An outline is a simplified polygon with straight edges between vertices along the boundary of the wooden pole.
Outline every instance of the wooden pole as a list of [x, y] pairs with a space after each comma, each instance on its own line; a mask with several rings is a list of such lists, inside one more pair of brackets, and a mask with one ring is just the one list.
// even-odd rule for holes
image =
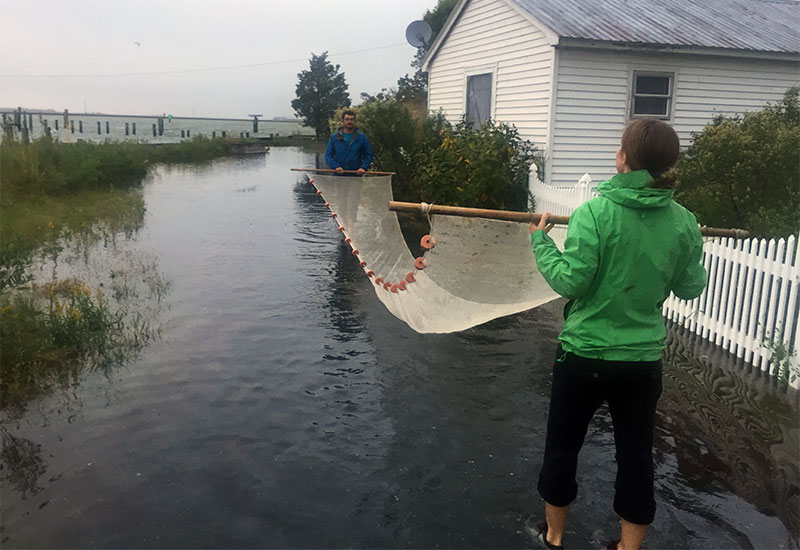
[[[538, 223], [542, 214], [538, 213], [484, 209], [438, 205], [424, 205], [425, 211], [421, 203], [413, 203], [394, 201], [389, 201], [389, 211], [413, 212], [419, 214], [431, 213], [429, 214], [449, 215], [467, 217], [474, 217], [507, 221], [527, 223], [534, 222]], [[565, 225], [569, 222], [569, 216], [551, 215], [549, 218], [550, 223]]]
[[[291, 171], [305, 172], [324, 173], [338, 173], [333, 169], [322, 169], [300, 168], [291, 168]], [[369, 175], [393, 175], [396, 173], [392, 172], [370, 171], [365, 171], [364, 174]], [[346, 174], [357, 174], [357, 171], [348, 170], [344, 170], [343, 173]]]
[[[414, 203], [390, 201], [388, 207], [390, 211], [410, 212], [422, 215], [428, 213], [442, 215], [450, 215], [466, 217], [475, 217], [525, 223], [538, 222], [542, 214], [536, 213], [483, 209], [437, 205], [424, 205], [420, 203]], [[746, 230], [736, 229], [712, 228], [701, 226], [700, 231], [702, 235], [709, 237], [728, 237], [740, 239], [749, 238], [749, 234]], [[567, 225], [569, 220], [568, 216], [552, 215], [548, 218], [550, 223], [561, 225]]]

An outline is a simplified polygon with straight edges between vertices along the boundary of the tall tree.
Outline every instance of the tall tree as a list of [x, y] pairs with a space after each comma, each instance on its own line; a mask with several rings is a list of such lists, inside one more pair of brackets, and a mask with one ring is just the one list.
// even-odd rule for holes
[[296, 98], [290, 103], [298, 116], [302, 117], [306, 125], [314, 128], [318, 139], [329, 135], [328, 121], [338, 108], [351, 105], [344, 74], [339, 72], [340, 65], [334, 65], [327, 59], [328, 51], [318, 56], [312, 53], [309, 70], [305, 70], [298, 74], [298, 82], [296, 88]]

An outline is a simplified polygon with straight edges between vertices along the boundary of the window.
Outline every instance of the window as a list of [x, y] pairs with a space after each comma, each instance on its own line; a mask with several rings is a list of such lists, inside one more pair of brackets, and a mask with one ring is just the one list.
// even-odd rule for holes
[[665, 119], [669, 119], [671, 114], [671, 104], [673, 89], [674, 73], [657, 73], [633, 72], [633, 91], [631, 105], [631, 118], [646, 117], [651, 117]]
[[492, 73], [473, 75], [467, 77], [467, 93], [466, 116], [467, 121], [471, 122], [474, 128], [479, 128], [491, 117]]

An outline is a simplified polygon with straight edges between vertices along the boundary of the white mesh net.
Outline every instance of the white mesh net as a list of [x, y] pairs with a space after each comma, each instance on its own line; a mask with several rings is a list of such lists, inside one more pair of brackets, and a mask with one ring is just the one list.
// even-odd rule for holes
[[[310, 174], [310, 179], [327, 202], [343, 234], [374, 286], [377, 296], [390, 312], [420, 333], [447, 333], [463, 330], [496, 318], [533, 308], [557, 297], [537, 271], [526, 224], [522, 223], [452, 216], [431, 216], [431, 235], [437, 244], [424, 255], [428, 267], [418, 269], [401, 231], [395, 212], [387, 210], [392, 199], [391, 176], [346, 177]], [[562, 247], [565, 229], [556, 227], [549, 234]]]

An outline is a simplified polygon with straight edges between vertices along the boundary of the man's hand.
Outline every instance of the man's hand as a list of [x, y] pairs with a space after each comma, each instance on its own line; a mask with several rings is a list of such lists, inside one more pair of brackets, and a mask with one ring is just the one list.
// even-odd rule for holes
[[365, 172], [366, 171], [362, 168], [359, 168], [357, 171], [357, 175], [363, 175]]
[[343, 174], [343, 168], [340, 166], [336, 168], [335, 171], [338, 174]]
[[541, 214], [538, 224], [532, 221], [529, 225], [529, 229], [530, 235], [539, 230], [543, 230], [546, 234], [555, 224], [547, 224], [550, 214], [549, 212], [545, 212]]

